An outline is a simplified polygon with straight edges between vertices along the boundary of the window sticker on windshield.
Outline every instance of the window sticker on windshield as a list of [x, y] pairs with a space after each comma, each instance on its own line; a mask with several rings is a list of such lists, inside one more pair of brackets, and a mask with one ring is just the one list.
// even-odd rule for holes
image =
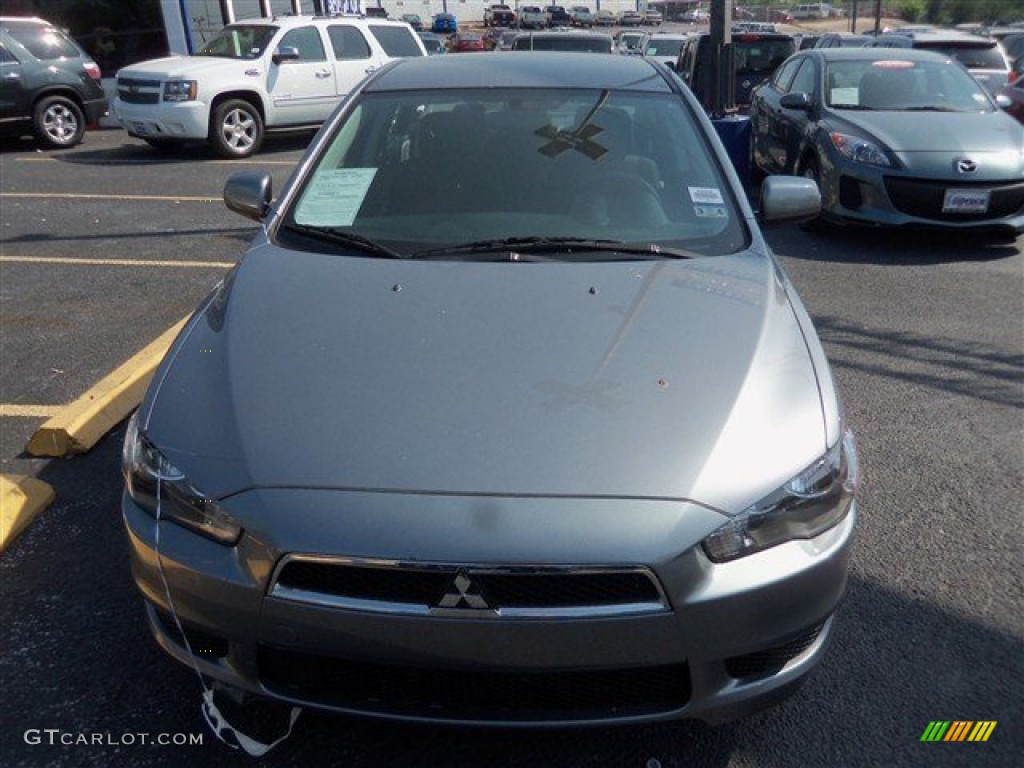
[[295, 219], [297, 223], [318, 226], [350, 226], [354, 221], [377, 171], [377, 168], [347, 168], [317, 171], [296, 208]]
[[722, 195], [719, 189], [715, 188], [693, 187], [688, 187], [689, 194], [692, 202], [699, 204], [723, 204], [724, 202]]
[[727, 218], [728, 215], [725, 207], [717, 205], [695, 205], [694, 208], [695, 215], [700, 218]]

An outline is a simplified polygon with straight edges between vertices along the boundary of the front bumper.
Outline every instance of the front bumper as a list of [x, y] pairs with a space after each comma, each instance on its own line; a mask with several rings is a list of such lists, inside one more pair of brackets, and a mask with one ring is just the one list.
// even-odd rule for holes
[[[692, 504], [595, 500], [421, 498], [399, 495], [317, 491], [258, 491], [230, 499], [233, 512], [252, 526], [236, 547], [223, 547], [169, 523], [161, 523], [160, 559], [169, 589], [164, 590], [155, 550], [155, 521], [125, 495], [122, 506], [131, 546], [134, 579], [146, 599], [152, 633], [169, 654], [230, 685], [304, 706], [392, 718], [467, 724], [578, 725], [693, 718], [717, 723], [757, 711], [790, 693], [820, 660], [829, 639], [832, 615], [844, 592], [856, 509], [838, 525], [812, 540], [791, 542], [730, 563], [712, 564], [699, 549], [672, 546], [682, 529], [712, 531], [725, 518]], [[622, 614], [519, 618], [461, 613], [414, 615], [402, 610], [367, 610], [269, 594], [280, 560], [288, 553], [338, 554], [380, 562], [528, 567], [530, 563], [643, 567], [655, 575], [665, 598], [665, 609]], [[295, 509], [295, 523], [271, 536], [260, 524], [272, 509]]]
[[[839, 160], [822, 168], [822, 210], [824, 218], [840, 223], [921, 229], [1019, 234], [1024, 232], [1024, 181], [999, 179], [962, 181], [909, 176]], [[988, 212], [967, 214], [943, 212], [943, 200], [946, 189], [986, 189], [990, 197]]]
[[209, 129], [209, 105], [201, 101], [148, 104], [132, 104], [116, 98], [113, 103], [114, 113], [123, 128], [132, 136], [145, 139], [186, 140], [207, 140]]

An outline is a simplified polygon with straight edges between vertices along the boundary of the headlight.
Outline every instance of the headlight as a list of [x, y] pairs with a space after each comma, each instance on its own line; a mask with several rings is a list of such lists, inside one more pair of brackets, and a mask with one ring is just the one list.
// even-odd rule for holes
[[841, 440], [820, 459], [775, 491], [743, 512], [703, 541], [704, 550], [713, 562], [727, 562], [791, 540], [812, 538], [834, 526], [845, 517], [853, 500], [859, 475], [855, 443], [852, 433], [848, 431]]
[[123, 450], [123, 469], [128, 493], [136, 503], [155, 518], [169, 520], [224, 545], [233, 545], [238, 541], [242, 530], [222, 509], [216, 501], [201, 494], [181, 471], [173, 466], [139, 430], [137, 411], [129, 421]]
[[832, 131], [829, 136], [834, 147], [844, 156], [857, 162], [885, 167], [892, 167], [893, 163], [887, 155], [879, 145], [863, 138]]
[[164, 82], [163, 89], [163, 100], [167, 102], [188, 101], [195, 100], [197, 95], [197, 81], [193, 80], [175, 80]]

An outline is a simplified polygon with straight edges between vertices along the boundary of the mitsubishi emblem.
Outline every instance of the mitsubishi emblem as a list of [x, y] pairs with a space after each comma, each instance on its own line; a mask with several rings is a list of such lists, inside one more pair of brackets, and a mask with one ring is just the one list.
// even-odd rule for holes
[[460, 570], [437, 605], [441, 609], [456, 609], [489, 610], [492, 608], [483, 597], [478, 587], [464, 570]]

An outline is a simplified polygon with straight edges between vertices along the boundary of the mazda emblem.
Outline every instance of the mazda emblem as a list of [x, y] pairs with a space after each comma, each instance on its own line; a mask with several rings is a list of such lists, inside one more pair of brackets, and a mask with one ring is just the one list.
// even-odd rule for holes
[[977, 163], [972, 160], [964, 158], [956, 161], [956, 170], [962, 174], [973, 174], [977, 169]]

